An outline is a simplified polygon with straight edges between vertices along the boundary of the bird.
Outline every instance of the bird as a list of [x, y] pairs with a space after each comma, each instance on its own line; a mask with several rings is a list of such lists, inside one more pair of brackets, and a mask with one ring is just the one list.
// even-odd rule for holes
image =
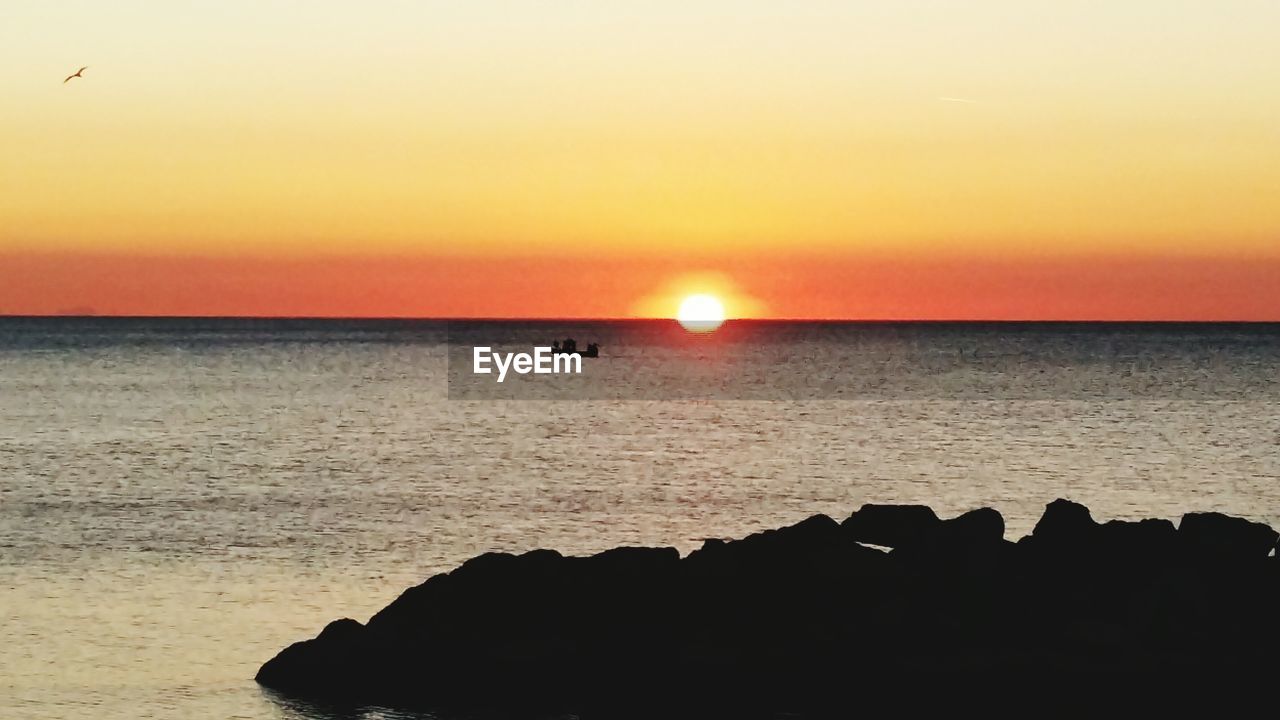
[[82, 77], [81, 73], [89, 66], [83, 66], [73, 74], [66, 77], [63, 82], [64, 84], [73, 78]]

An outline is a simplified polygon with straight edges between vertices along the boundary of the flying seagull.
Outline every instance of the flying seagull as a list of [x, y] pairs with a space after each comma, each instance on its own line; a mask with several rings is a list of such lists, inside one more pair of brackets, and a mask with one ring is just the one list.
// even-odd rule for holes
[[89, 66], [83, 66], [73, 74], [65, 78], [63, 82], [64, 84], [73, 78], [82, 77], [81, 73]]

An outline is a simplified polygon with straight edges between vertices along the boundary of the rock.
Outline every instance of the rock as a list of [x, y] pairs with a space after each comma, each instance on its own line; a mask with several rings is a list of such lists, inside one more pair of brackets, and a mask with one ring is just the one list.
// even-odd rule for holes
[[755, 533], [740, 540], [730, 542], [716, 541], [705, 541], [702, 548], [689, 555], [689, 562], [696, 564], [712, 561], [724, 563], [744, 563], [756, 566], [764, 565], [789, 564], [811, 553], [822, 553], [834, 545], [843, 545], [846, 540], [841, 533], [839, 524], [826, 515], [814, 515], [794, 525]]
[[1038, 543], [1059, 546], [1067, 544], [1085, 542], [1091, 539], [1099, 526], [1086, 506], [1064, 499], [1057, 499], [1047, 505], [1044, 513], [1033, 530], [1031, 537]]
[[688, 571], [700, 576], [720, 578], [724, 583], [759, 582], [760, 576], [768, 577], [781, 587], [787, 583], [802, 582], [806, 579], [844, 575], [857, 569], [868, 571], [884, 558], [884, 553], [861, 545], [850, 538], [832, 518], [824, 515], [815, 515], [797, 524], [773, 530], [766, 530], [733, 542], [707, 541], [684, 561]]
[[1280, 534], [1267, 525], [1214, 512], [1185, 514], [1178, 528], [1178, 535], [1185, 546], [1192, 551], [1218, 557], [1247, 558], [1265, 557], [1275, 547]]
[[903, 566], [927, 573], [925, 579], [951, 586], [949, 591], [938, 588], [935, 592], [950, 592], [949, 602], [982, 603], [993, 582], [1015, 561], [1014, 544], [1004, 540], [1004, 522], [1000, 512], [990, 508], [980, 508], [943, 521], [891, 552], [890, 557]]
[[942, 526], [943, 536], [950, 542], [965, 544], [992, 543], [1003, 540], [1005, 526], [1002, 515], [993, 508], [979, 508], [965, 513], [955, 518], [945, 521]]
[[598, 553], [585, 559], [589, 572], [618, 574], [632, 576], [639, 574], [657, 574], [674, 570], [676, 565], [680, 560], [679, 552], [674, 547], [651, 548], [645, 547], [618, 547]]
[[[842, 524], [822, 515], [735, 541], [710, 540], [684, 559], [672, 548], [618, 548], [587, 557], [565, 557], [553, 551], [484, 554], [406, 591], [364, 625], [348, 618], [329, 624], [315, 639], [292, 644], [262, 666], [257, 681], [288, 696], [336, 703], [450, 711], [457, 715], [657, 715], [768, 717], [783, 713], [848, 715], [852, 703], [895, 692], [905, 679], [936, 694], [947, 682], [960, 689], [986, 683], [1058, 682], [1076, 698], [1109, 699], [1116, 690], [1143, 701], [1143, 678], [1211, 692], [1270, 691], [1260, 677], [1274, 666], [1271, 653], [1280, 641], [1274, 606], [1280, 591], [1280, 557], [1253, 563], [1276, 538], [1276, 534], [1232, 517], [1189, 514], [1178, 529], [1166, 520], [1095, 522], [1086, 507], [1060, 499], [1050, 504], [1032, 534], [1017, 546], [1005, 540], [1003, 517], [986, 507], [943, 521], [924, 507], [865, 506]], [[889, 554], [860, 543], [895, 545]]]
[[1142, 556], [1149, 560], [1159, 559], [1175, 553], [1178, 548], [1176, 528], [1171, 521], [1163, 519], [1144, 519], [1139, 521], [1112, 520], [1102, 524], [1098, 529], [1097, 541], [1107, 553], [1118, 556]]
[[1101, 525], [1095, 521], [1086, 506], [1064, 499], [1057, 499], [1047, 505], [1031, 534], [1018, 541], [1019, 548], [1032, 551], [1040, 562], [1052, 564], [1057, 571], [1063, 571], [1065, 566], [1097, 558], [1099, 550], [1099, 533]]
[[957, 517], [941, 521], [924, 530], [909, 541], [902, 543], [892, 553], [899, 556], [946, 558], [958, 552], [967, 552], [977, 549], [989, 549], [1003, 543], [1004, 521], [999, 512], [990, 508], [982, 508], [964, 513]]
[[367, 649], [368, 639], [365, 627], [353, 619], [344, 618], [329, 623], [316, 638], [291, 645], [261, 667], [255, 678], [258, 683], [285, 692], [295, 692], [305, 697], [327, 699], [356, 700], [366, 686], [360, 677], [363, 672], [359, 661]]
[[942, 522], [930, 507], [919, 505], [885, 505], [865, 504], [840, 524], [850, 538], [858, 542], [894, 548], [908, 544], [926, 532], [935, 528]]

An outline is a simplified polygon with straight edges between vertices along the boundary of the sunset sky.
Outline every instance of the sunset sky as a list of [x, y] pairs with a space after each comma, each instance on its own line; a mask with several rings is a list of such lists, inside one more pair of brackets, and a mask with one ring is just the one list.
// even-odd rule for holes
[[[1280, 4], [1273, 0], [1076, 2], [1030, 0], [765, 2], [756, 0], [573, 0], [300, 2], [227, 0], [193, 2], [17, 0], [0, 13], [0, 313], [613, 317], [669, 314], [682, 293], [714, 290], [734, 315], [819, 318], [1280, 319]], [[61, 83], [82, 64], [84, 77]]]

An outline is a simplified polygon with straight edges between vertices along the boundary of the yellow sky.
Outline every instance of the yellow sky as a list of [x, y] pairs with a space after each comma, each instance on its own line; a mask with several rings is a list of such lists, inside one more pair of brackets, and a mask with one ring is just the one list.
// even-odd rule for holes
[[[1273, 0], [1076, 2], [1028, 0], [854, 2], [669, 1], [341, 2], [328, 1], [76, 2], [7, 2], [0, 23], [0, 250], [274, 255], [367, 253], [472, 254], [731, 252], [735, 248], [977, 255], [1123, 253], [1280, 256], [1280, 4]], [[80, 65], [89, 65], [82, 79], [60, 82]]]

